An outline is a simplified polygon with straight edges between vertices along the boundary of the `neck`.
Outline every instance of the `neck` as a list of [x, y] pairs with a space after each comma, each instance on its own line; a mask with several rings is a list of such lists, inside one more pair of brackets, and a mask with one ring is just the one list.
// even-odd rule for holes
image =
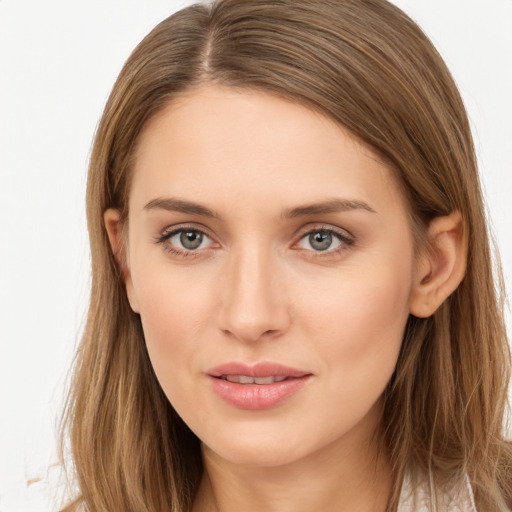
[[228, 461], [203, 445], [202, 450], [205, 471], [192, 512], [254, 512], [264, 510], [270, 512], [298, 512], [316, 510], [327, 512], [385, 512], [393, 482], [390, 467], [380, 443], [375, 440], [361, 439], [360, 430], [354, 435], [349, 434], [299, 460], [269, 467], [242, 465]]

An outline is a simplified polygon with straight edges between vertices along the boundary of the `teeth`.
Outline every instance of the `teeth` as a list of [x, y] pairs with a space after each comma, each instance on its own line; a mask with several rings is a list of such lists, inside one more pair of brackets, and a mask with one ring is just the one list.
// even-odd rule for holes
[[270, 384], [274, 382], [275, 382], [275, 377], [271, 376], [267, 377], [255, 377], [254, 380], [256, 384]]
[[221, 378], [230, 382], [242, 384], [271, 384], [275, 382], [281, 382], [288, 378], [285, 376], [280, 376], [258, 377], [254, 377], [242, 375], [223, 375]]

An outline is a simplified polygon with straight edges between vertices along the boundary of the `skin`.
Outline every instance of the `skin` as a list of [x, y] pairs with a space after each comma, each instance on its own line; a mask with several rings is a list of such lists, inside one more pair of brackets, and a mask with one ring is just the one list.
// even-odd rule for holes
[[[118, 211], [107, 210], [104, 220], [116, 255], [124, 247], [121, 259], [130, 305], [141, 317], [149, 355], [162, 388], [179, 414], [202, 441], [205, 473], [193, 511], [384, 511], [393, 482], [384, 449], [376, 439], [382, 408], [382, 393], [395, 367], [407, 318], [412, 313], [422, 317], [431, 314], [463, 276], [460, 217], [444, 218], [430, 227], [430, 236], [439, 250], [428, 257], [416, 254], [408, 218], [408, 207], [391, 170], [339, 125], [305, 107], [262, 93], [205, 85], [180, 96], [152, 119], [140, 136], [129, 199], [127, 239], [123, 245]], [[234, 361], [248, 363], [271, 361], [307, 371], [313, 375], [299, 392], [270, 410], [242, 410], [225, 402], [213, 391], [205, 372], [216, 365]], [[350, 201], [349, 208], [328, 212], [297, 211], [295, 216], [287, 215], [291, 210], [334, 200]], [[200, 247], [191, 250], [180, 245], [179, 227], [204, 232]], [[173, 211], [177, 203], [161, 202], [170, 198], [196, 203], [216, 214], [213, 218], [200, 211]], [[332, 245], [323, 251], [312, 245], [309, 233], [323, 234], [332, 229]]]

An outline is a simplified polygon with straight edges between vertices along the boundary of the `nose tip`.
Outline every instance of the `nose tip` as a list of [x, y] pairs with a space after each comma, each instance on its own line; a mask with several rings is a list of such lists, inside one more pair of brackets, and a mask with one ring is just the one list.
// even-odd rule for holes
[[238, 290], [233, 294], [229, 303], [225, 304], [221, 318], [222, 330], [242, 342], [253, 342], [263, 339], [270, 339], [278, 336], [286, 330], [289, 322], [287, 313], [284, 304], [278, 304], [278, 297], [272, 296], [271, 289], [263, 290], [263, 286], [254, 287], [254, 283], [244, 283], [237, 286]]
[[238, 340], [244, 343], [252, 343], [259, 340], [271, 338], [273, 336], [277, 336], [279, 332], [277, 329], [268, 329], [260, 328], [260, 326], [250, 322], [247, 322], [242, 324], [232, 325], [228, 328], [223, 330], [224, 332], [231, 335]]
[[255, 342], [259, 340], [276, 337], [284, 331], [281, 325], [273, 318], [268, 315], [263, 316], [259, 314], [251, 316], [237, 315], [233, 311], [229, 319], [224, 325], [223, 331], [242, 342], [247, 343]]
[[283, 287], [276, 275], [276, 270], [266, 262], [259, 261], [254, 256], [248, 260], [236, 266], [227, 275], [223, 287], [223, 297], [220, 315], [220, 327], [222, 331], [245, 343], [274, 338], [285, 332], [288, 327], [290, 320]]

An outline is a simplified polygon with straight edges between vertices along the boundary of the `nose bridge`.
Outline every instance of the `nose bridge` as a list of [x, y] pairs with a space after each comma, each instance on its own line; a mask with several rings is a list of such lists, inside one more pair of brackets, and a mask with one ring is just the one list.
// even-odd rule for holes
[[272, 253], [260, 243], [255, 242], [233, 250], [228, 262], [224, 279], [222, 285], [222, 303], [220, 315], [221, 329], [232, 334], [236, 338], [243, 341], [256, 341], [263, 336], [276, 335], [286, 329], [288, 322], [288, 313], [282, 288], [279, 284], [279, 271], [276, 259]]

